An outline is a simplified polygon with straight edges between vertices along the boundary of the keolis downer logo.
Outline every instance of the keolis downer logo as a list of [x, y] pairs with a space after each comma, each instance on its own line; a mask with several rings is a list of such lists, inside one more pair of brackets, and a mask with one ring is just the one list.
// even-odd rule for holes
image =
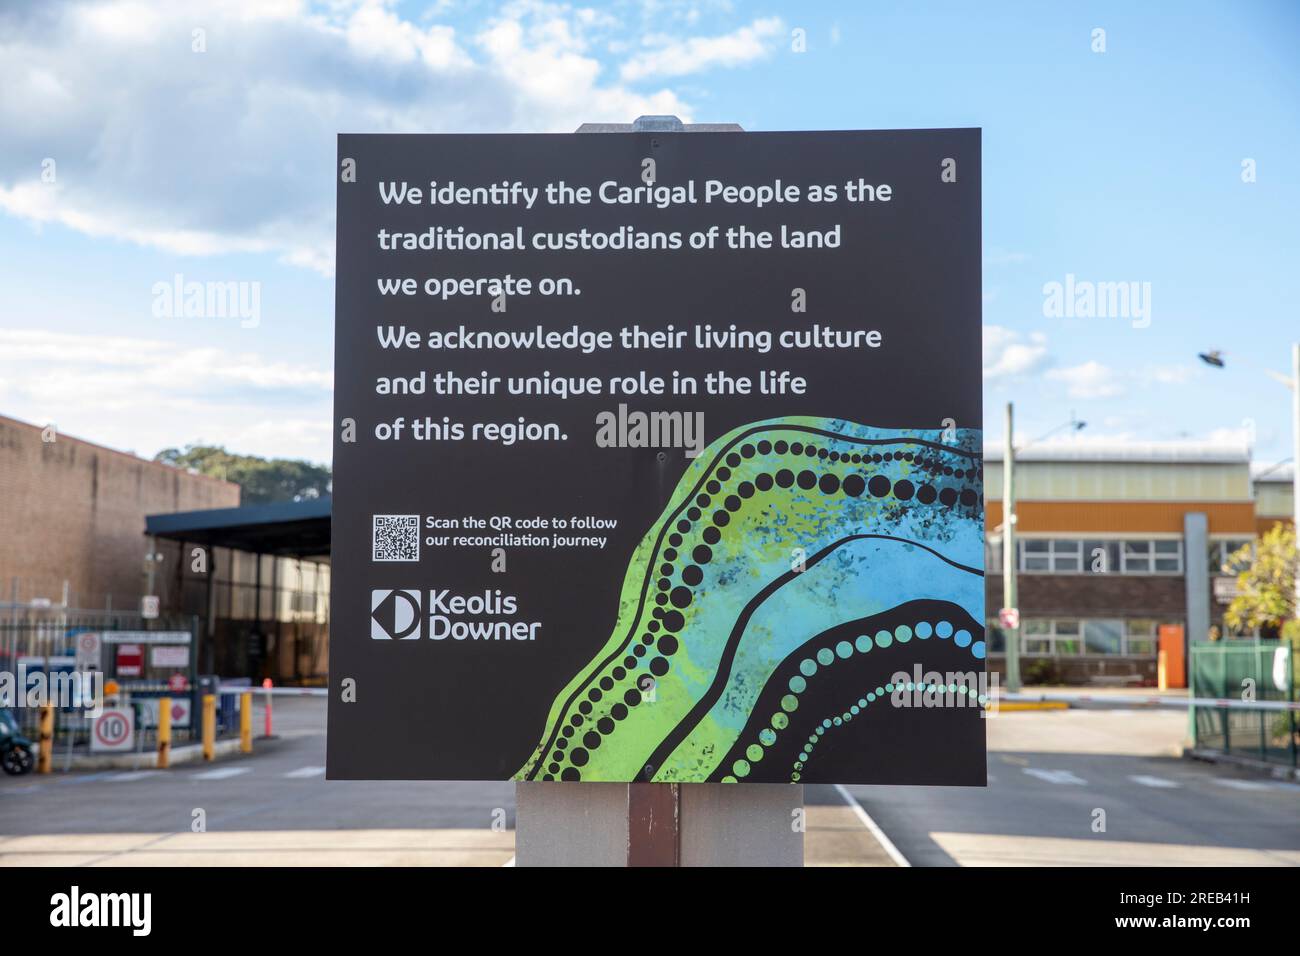
[[410, 640], [419, 639], [421, 635], [420, 592], [416, 590], [373, 589], [371, 593], [371, 638], [378, 640]]

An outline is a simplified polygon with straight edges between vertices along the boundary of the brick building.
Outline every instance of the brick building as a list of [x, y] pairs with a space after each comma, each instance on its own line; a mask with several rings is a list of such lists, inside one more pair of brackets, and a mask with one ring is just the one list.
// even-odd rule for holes
[[[195, 474], [0, 416], [0, 601], [64, 603], [73, 608], [137, 610], [146, 585], [144, 560], [149, 545], [143, 534], [146, 514], [236, 506], [241, 490], [233, 483]], [[174, 564], [175, 550], [173, 546], [161, 564]]]
[[[1290, 472], [1276, 469], [1253, 480], [1248, 447], [1171, 441], [1151, 444], [1048, 446], [1019, 452], [1016, 465], [1018, 602], [1021, 618], [1021, 668], [1026, 680], [1078, 682], [1112, 680], [1155, 681], [1160, 629], [1179, 628], [1189, 644], [1209, 639], [1212, 628], [1227, 636], [1222, 615], [1232, 596], [1234, 578], [1221, 570], [1228, 555], [1291, 514]], [[1003, 601], [1001, 526], [1003, 520], [1001, 452], [990, 449], [986, 458], [987, 598], [991, 669], [1004, 669], [1005, 638], [996, 618]]]

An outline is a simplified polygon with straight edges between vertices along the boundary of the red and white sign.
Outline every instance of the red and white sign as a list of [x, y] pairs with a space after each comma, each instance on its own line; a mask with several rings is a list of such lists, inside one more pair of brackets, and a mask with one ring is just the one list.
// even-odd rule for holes
[[134, 727], [134, 711], [130, 709], [105, 709], [92, 725], [91, 751], [129, 751], [133, 749]]
[[1018, 629], [1020, 625], [1020, 613], [1018, 608], [1002, 608], [999, 612], [999, 623], [1001, 627], [1009, 629]]
[[189, 684], [188, 679], [185, 674], [178, 673], [172, 675], [168, 678], [167, 683], [169, 690], [178, 693], [182, 693], [188, 690]]
[[142, 674], [143, 664], [143, 649], [141, 644], [121, 644], [117, 646], [116, 665], [116, 676], [121, 677], [137, 677]]

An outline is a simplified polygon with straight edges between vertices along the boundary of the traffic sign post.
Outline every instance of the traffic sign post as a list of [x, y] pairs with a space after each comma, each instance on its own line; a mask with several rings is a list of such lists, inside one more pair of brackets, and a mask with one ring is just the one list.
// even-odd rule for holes
[[96, 671], [102, 669], [102, 642], [99, 632], [82, 632], [76, 636], [75, 666], [78, 671]]
[[[981, 785], [984, 781], [984, 651], [978, 130], [746, 134], [734, 126], [698, 132], [661, 116], [592, 136], [340, 136], [339, 146], [335, 468], [328, 776], [332, 779], [504, 779], [519, 783], [519, 863], [552, 862], [573, 853], [626, 863], [800, 862], [802, 783]], [[391, 727], [433, 728], [428, 748]], [[595, 819], [610, 820], [608, 845], [587, 836]]]
[[135, 713], [131, 707], [105, 709], [92, 723], [90, 750], [94, 752], [128, 752], [133, 749], [135, 732]]

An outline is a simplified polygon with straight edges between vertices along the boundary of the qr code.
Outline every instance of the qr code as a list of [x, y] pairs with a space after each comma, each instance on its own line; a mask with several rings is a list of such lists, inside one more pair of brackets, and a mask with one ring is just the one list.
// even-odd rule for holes
[[413, 562], [419, 560], [420, 531], [418, 515], [373, 515], [372, 560], [378, 562]]

